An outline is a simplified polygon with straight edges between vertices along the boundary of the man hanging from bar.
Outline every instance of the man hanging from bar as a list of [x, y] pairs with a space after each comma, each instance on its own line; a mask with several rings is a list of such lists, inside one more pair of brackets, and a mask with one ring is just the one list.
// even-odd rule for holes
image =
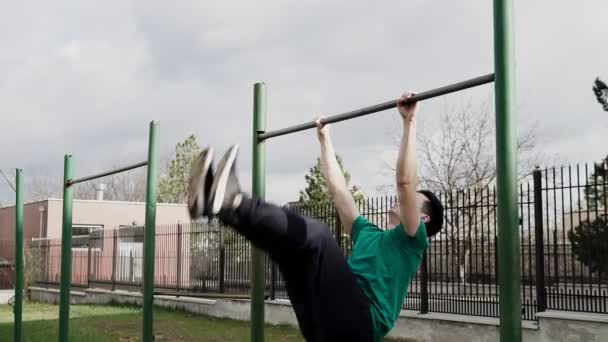
[[189, 210], [192, 218], [217, 216], [224, 223], [234, 228], [257, 247], [266, 251], [277, 264], [285, 279], [288, 294], [302, 333], [307, 341], [379, 341], [388, 333], [398, 318], [410, 283], [420, 266], [423, 253], [429, 246], [429, 238], [438, 233], [443, 225], [443, 206], [434, 194], [428, 191], [417, 191], [416, 152], [416, 103], [405, 102], [412, 95], [408, 93], [400, 97], [398, 109], [403, 121], [403, 132], [396, 169], [396, 185], [399, 201], [389, 212], [390, 229], [380, 229], [360, 214], [338, 164], [328, 128], [317, 119], [317, 133], [321, 149], [321, 161], [323, 174], [345, 231], [351, 235], [354, 248], [347, 262], [328, 226], [322, 222], [284, 209], [255, 198], [250, 198], [241, 191], [236, 173], [237, 145], [232, 146], [220, 161], [215, 172], [212, 166], [213, 148], [206, 148], [193, 164], [190, 177]]

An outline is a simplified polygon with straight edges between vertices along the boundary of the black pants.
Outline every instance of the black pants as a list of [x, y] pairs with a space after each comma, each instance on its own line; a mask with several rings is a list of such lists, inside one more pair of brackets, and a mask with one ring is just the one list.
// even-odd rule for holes
[[285, 279], [288, 293], [302, 333], [307, 341], [372, 341], [373, 338], [369, 299], [362, 291], [330, 231], [328, 226], [321, 222], [295, 213], [289, 212], [279, 207], [256, 199], [244, 198], [236, 211], [223, 211], [219, 217], [224, 223], [233, 227], [257, 247], [266, 251], [277, 264]]

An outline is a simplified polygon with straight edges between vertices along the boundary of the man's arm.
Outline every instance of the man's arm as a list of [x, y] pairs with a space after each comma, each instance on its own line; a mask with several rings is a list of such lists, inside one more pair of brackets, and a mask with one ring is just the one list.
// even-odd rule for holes
[[416, 103], [406, 104], [403, 102], [413, 95], [409, 93], [403, 95], [399, 101], [398, 109], [403, 119], [403, 133], [396, 168], [396, 182], [400, 203], [400, 211], [402, 222], [405, 227], [405, 233], [412, 237], [415, 237], [420, 221], [420, 214], [418, 206], [416, 202], [417, 192], [416, 142], [416, 125], [415, 121]]
[[347, 186], [345, 178], [336, 158], [336, 154], [331, 139], [328, 125], [324, 125], [320, 123], [321, 117], [317, 121], [317, 132], [320, 144], [321, 152], [321, 165], [324, 178], [332, 197], [333, 202], [339, 215], [345, 231], [350, 234], [354, 222], [360, 214], [354, 199]]

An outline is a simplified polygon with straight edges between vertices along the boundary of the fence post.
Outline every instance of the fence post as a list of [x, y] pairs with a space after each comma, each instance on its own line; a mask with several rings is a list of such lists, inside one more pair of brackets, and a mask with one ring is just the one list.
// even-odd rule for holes
[[542, 171], [537, 167], [533, 172], [534, 204], [535, 228], [535, 265], [537, 305], [537, 312], [541, 312], [545, 311], [547, 306], [546, 299], [545, 275], [544, 264], [544, 249], [543, 226], [542, 184]]
[[496, 233], [494, 237], [494, 262], [495, 276], [496, 284], [498, 284], [499, 280], [499, 272], [498, 253], [498, 234]]
[[181, 240], [182, 232], [182, 225], [181, 221], [178, 221], [177, 230], [177, 267], [176, 278], [177, 276], [176, 283], [176, 290], [179, 292], [181, 286], [181, 282], [182, 254], [182, 244]]
[[428, 313], [429, 300], [428, 295], [428, 258], [427, 253], [425, 250], [422, 257], [421, 278], [421, 304], [420, 309], [421, 314], [425, 314]]
[[115, 291], [116, 270], [116, 266], [117, 246], [117, 235], [119, 231], [119, 229], [115, 229], [113, 232], [113, 247], [112, 268], [112, 274], [111, 278], [112, 282], [112, 291]]
[[220, 238], [220, 245], [219, 252], [220, 250], [219, 261], [220, 265], [219, 266], [219, 283], [220, 293], [224, 293], [225, 289], [225, 243], [224, 228], [223, 226], [219, 226]]
[[558, 235], [557, 228], [554, 228], [553, 233], [553, 240], [554, 242], [553, 246], [554, 266], [554, 277], [553, 282], [555, 283], [559, 283], [559, 269], [558, 242]]
[[91, 243], [93, 232], [93, 230], [90, 230], [89, 232], [88, 247], [87, 245], [88, 249], [87, 259], [88, 257], [87, 264], [87, 287], [89, 287], [91, 281], [92, 275], [91, 277], [92, 269], [92, 250], [91, 246], [92, 242]]
[[128, 280], [131, 284], [135, 283], [134, 263], [133, 251], [134, 250], [129, 250], [129, 280]]
[[276, 266], [275, 262], [271, 260], [271, 277], [270, 298], [271, 300], [275, 300], [276, 298], [276, 285], [277, 279], [276, 275], [277, 269], [276, 271]]
[[48, 238], [44, 240], [44, 246], [46, 251], [45, 254], [45, 273], [44, 280], [46, 289], [50, 288], [49, 287], [49, 267], [51, 256], [50, 245], [49, 240]]
[[342, 240], [342, 225], [340, 217], [334, 206], [334, 213], [336, 225], [335, 228], [336, 239], [339, 247], [341, 251], [343, 251]]

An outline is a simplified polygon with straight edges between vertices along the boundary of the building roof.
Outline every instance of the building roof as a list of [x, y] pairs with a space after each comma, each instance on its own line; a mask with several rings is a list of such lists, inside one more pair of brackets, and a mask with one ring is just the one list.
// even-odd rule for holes
[[[139, 205], [145, 205], [147, 202], [124, 201], [104, 200], [94, 200], [74, 199], [73, 202], [76, 203], [88, 203], [111, 204]], [[30, 205], [39, 203], [52, 202], [61, 202], [64, 200], [61, 198], [48, 198], [46, 199], [33, 201], [24, 203], [24, 205]], [[167, 203], [157, 202], [156, 206], [175, 207], [186, 207], [186, 204], [174, 203]], [[4, 209], [15, 208], [15, 204], [10, 206], [0, 207], [0, 210]]]

